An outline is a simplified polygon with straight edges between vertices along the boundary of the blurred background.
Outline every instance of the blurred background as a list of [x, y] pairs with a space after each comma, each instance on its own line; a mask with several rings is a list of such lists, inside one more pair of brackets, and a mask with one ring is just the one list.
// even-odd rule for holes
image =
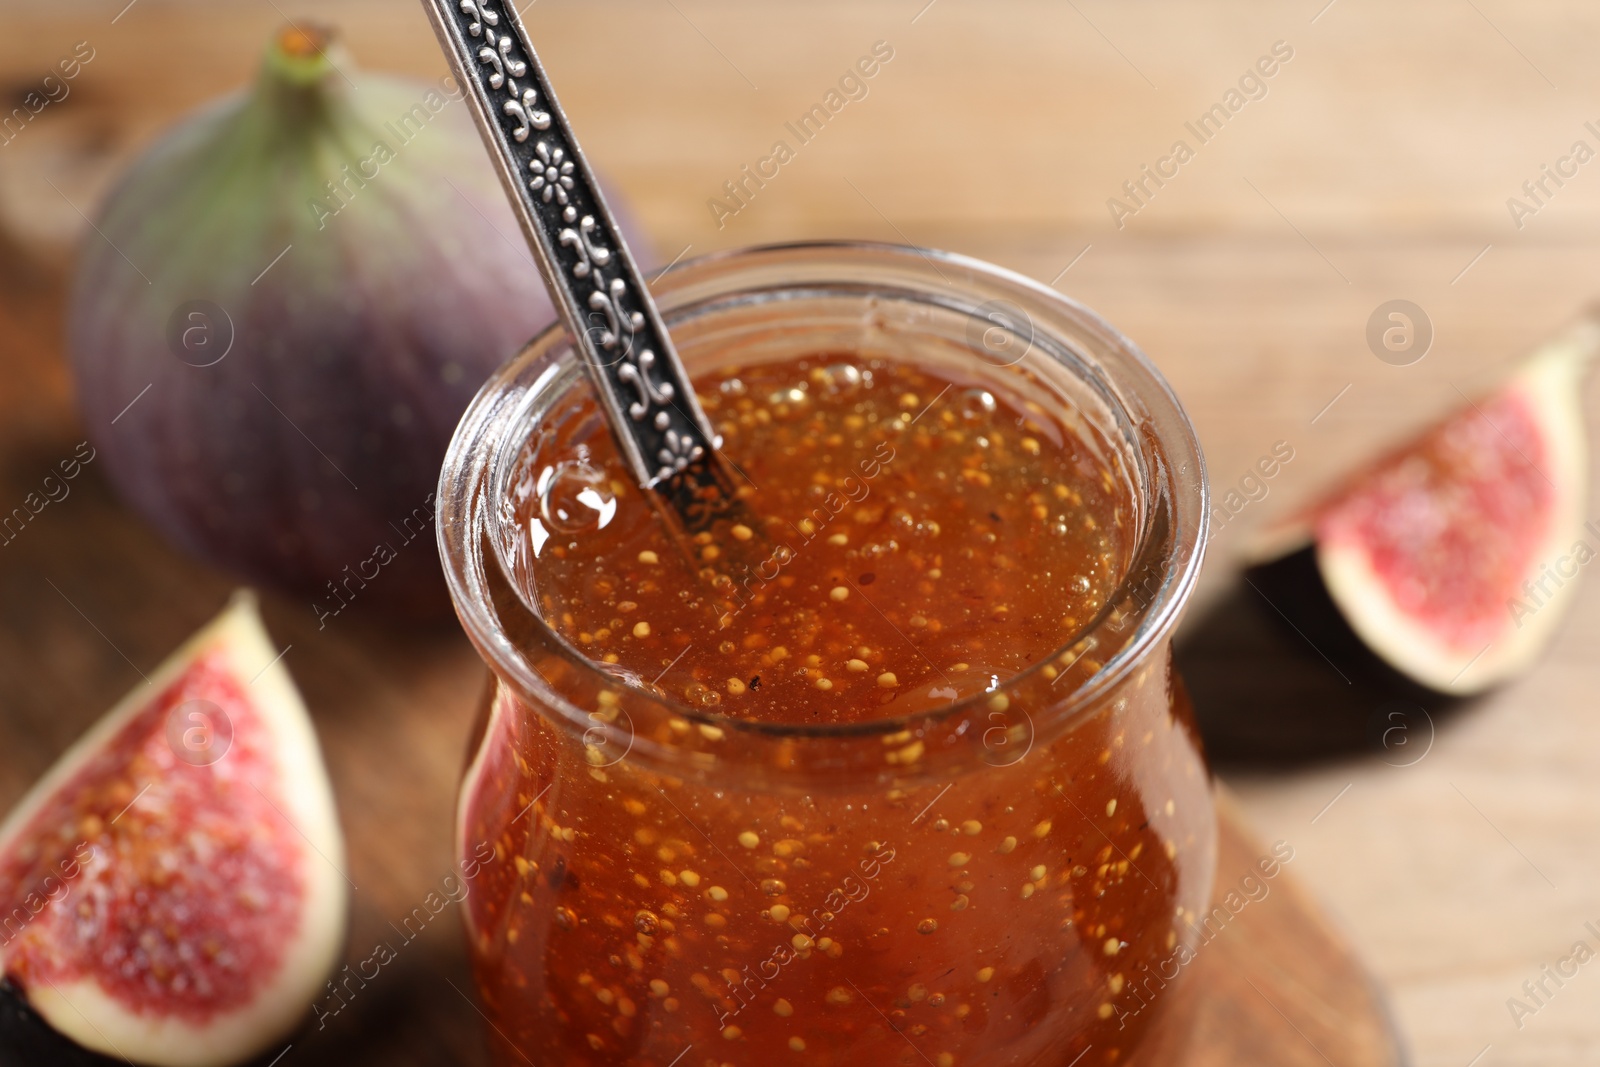
[[[1143, 1], [818, 0], [802, 5], [714, 0], [532, 0], [523, 15], [586, 149], [652, 239], [656, 263], [752, 243], [831, 237], [898, 241], [970, 254], [1027, 274], [1093, 307], [1137, 342], [1166, 373], [1199, 428], [1215, 488], [1232, 487], [1282, 441], [1294, 457], [1216, 537], [1181, 643], [1219, 768], [1262, 837], [1294, 844], [1293, 872], [1324, 905], [1386, 990], [1415, 1062], [1423, 1067], [1592, 1064], [1600, 1045], [1600, 977], [1583, 971], [1520, 1026], [1506, 1003], [1600, 921], [1600, 727], [1593, 710], [1600, 590], [1584, 589], [1552, 649], [1530, 675], [1464, 706], [1411, 706], [1398, 721], [1306, 651], [1262, 654], [1238, 599], [1239, 556], [1251, 533], [1351, 466], [1495, 382], [1518, 357], [1569, 321], [1600, 289], [1600, 163], [1583, 166], [1532, 213], [1507, 205], [1581, 139], [1600, 146], [1599, 7], [1570, 0]], [[65, 94], [0, 143], [0, 494], [20, 499], [81, 436], [62, 350], [63, 281], [117, 172], [178, 116], [253, 78], [268, 35], [302, 16], [335, 25], [358, 66], [438, 80], [447, 70], [419, 5], [399, 0], [6, 3], [0, 8], [0, 101], [9, 113], [82, 41], [94, 52]], [[217, 607], [231, 579], [177, 553], [119, 504], [93, 467], [27, 538], [0, 549], [0, 807], [8, 806], [88, 723]], [[302, 598], [267, 598], [267, 618], [317, 716], [352, 840], [358, 945], [450, 868], [451, 798], [482, 668], [462, 638], [359, 619], [322, 631]], [[733, 201], [724, 186], [752, 167], [880, 41], [893, 58], [754, 195]], [[1373, 311], [1400, 298], [1418, 305], [1433, 333], [1427, 357], [1403, 367], [1377, 358], [1365, 338]], [[436, 1062], [477, 1062], [473, 1021], [418, 987], [414, 1002], [385, 1005], [427, 1019]], [[399, 966], [465, 978], [454, 928], [434, 930]], [[1247, 102], [1203, 142], [1187, 126], [1241, 87]], [[1181, 138], [1195, 151], [1162, 185], [1128, 192]], [[347, 1027], [352, 1049], [397, 1039]], [[1269, 55], [1275, 73], [1241, 83]]]

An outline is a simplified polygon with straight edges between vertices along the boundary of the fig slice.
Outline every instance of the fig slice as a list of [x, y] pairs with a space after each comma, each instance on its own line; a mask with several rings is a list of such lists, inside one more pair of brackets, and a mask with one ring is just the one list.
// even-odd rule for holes
[[1464, 404], [1427, 430], [1350, 477], [1332, 493], [1267, 532], [1251, 556], [1258, 568], [1311, 547], [1322, 583], [1349, 628], [1386, 664], [1427, 689], [1457, 697], [1479, 692], [1526, 669], [1549, 641], [1575, 588], [1578, 569], [1600, 551], [1600, 529], [1584, 526], [1588, 450], [1581, 401], [1581, 383], [1600, 343], [1600, 324], [1589, 316], [1533, 353], [1493, 394]]
[[266, 1052], [306, 1015], [343, 946], [347, 899], [342, 840], [330, 786], [307, 711], [260, 620], [253, 595], [240, 593], [219, 617], [195, 635], [70, 748], [0, 826], [0, 978], [50, 1027], [86, 1050], [153, 1067], [225, 1067]]

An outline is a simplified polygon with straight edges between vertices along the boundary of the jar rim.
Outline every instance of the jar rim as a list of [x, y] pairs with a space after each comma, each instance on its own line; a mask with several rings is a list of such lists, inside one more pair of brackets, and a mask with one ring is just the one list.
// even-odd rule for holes
[[[1035, 304], [1105, 345], [1121, 363], [1111, 375], [1102, 364], [1094, 368], [1120, 387], [1112, 394], [1135, 428], [1147, 432], [1160, 446], [1156, 461], [1137, 482], [1136, 491], [1148, 501], [1154, 491], [1165, 490], [1176, 519], [1169, 534], [1172, 567], [1143, 610], [1135, 632], [1090, 677], [1051, 706], [1051, 716], [1067, 722], [1115, 686], [1173, 629], [1197, 580], [1207, 540], [1209, 496], [1204, 459], [1195, 430], [1167, 380], [1137, 346], [1088, 307], [1022, 274], [961, 254], [890, 243], [828, 240], [779, 243], [721, 250], [670, 265], [651, 277], [651, 287], [667, 318], [693, 305], [694, 285], [713, 286], [726, 272], [755, 272], [760, 265], [800, 256], [823, 277], [876, 262], [972, 296], [996, 292]], [[485, 523], [499, 512], [493, 489], [528, 438], [510, 441], [508, 432], [524, 425], [525, 409], [562, 374], [580, 375], [565, 328], [557, 321], [490, 376], [459, 421], [443, 466], [437, 495], [437, 538], [451, 597], [464, 629], [494, 673], [582, 728], [592, 710], [574, 706], [539, 674], [505, 633], [489, 603], [480, 572], [484, 566], [506, 567], [497, 550], [485, 559]], [[991, 694], [979, 692], [924, 711], [845, 724], [810, 724], [737, 718], [688, 704], [672, 696], [630, 687], [638, 697], [690, 722], [775, 741], [890, 736], [913, 724], [940, 721], [974, 709]], [[1104, 623], [1104, 609], [1061, 647], [1003, 680], [1007, 686], [1036, 675]], [[617, 686], [617, 677], [572, 648], [564, 658], [600, 686]], [[1131, 549], [1139, 557], [1151, 536], [1148, 514]], [[735, 282], [715, 292], [723, 298], [752, 290]], [[538, 622], [562, 649], [570, 648], [540, 617]], [[1124, 402], [1131, 397], [1143, 409], [1135, 419]], [[964, 290], [941, 266], [966, 276]], [[1104, 605], [1117, 603], [1122, 587]]]

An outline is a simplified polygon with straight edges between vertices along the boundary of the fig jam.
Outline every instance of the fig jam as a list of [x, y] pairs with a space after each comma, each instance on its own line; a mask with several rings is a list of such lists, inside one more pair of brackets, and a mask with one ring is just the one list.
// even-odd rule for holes
[[[826, 354], [803, 360], [726, 370], [707, 381], [704, 405], [733, 461], [746, 517], [720, 531], [699, 533], [687, 554], [627, 483], [606, 439], [583, 442], [607, 479], [599, 494], [618, 498], [614, 519], [570, 542], [552, 534], [534, 569], [543, 618], [587, 656], [618, 667], [695, 707], [771, 722], [844, 723], [911, 713], [985, 688], [1042, 660], [1069, 641], [1106, 600], [1125, 568], [1134, 500], [1103, 442], [1066, 432], [995, 388], [940, 380], [909, 365]], [[528, 525], [547, 522], [546, 507], [522, 517]]]
[[[591, 715], [587, 732], [501, 685], [491, 697], [462, 795], [460, 849], [495, 848], [468, 902], [469, 936], [497, 1063], [549, 1065], [1082, 1065], [1126, 1063], [1196, 941], [1190, 923], [1208, 899], [1214, 835], [1206, 772], [1163, 645], [1114, 689], [1067, 721], [1059, 714], [1113, 652], [1076, 639], [1104, 619], [1136, 552], [1141, 508], [1122, 454], [1092, 426], [980, 373], [969, 378], [906, 361], [827, 351], [696, 373], [696, 383], [738, 479], [741, 513], [682, 544], [630, 481], [584, 389], [556, 401], [510, 488], [527, 567], [525, 636], [544, 625], [570, 647], [534, 661], [542, 680]], [[623, 698], [572, 684], [584, 661], [675, 712], [657, 719], [627, 716]], [[853, 777], [811, 750], [834, 742], [872, 745], [878, 768]], [[923, 725], [960, 708], [966, 719], [943, 733]], [[964, 744], [981, 754], [968, 765], [950, 763]], [[685, 747], [681, 768], [661, 764], [675, 744]]]

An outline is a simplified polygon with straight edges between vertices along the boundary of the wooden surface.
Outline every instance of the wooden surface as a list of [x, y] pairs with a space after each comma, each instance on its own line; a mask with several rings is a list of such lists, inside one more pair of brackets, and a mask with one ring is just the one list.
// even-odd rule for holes
[[1243, 1064], [1271, 1064], [1275, 1067], [1321, 1067], [1329, 1063], [1354, 1067], [1399, 1067], [1408, 1062], [1394, 1030], [1384, 997], [1336, 930], [1330, 927], [1293, 873], [1293, 858], [1271, 879], [1262, 879], [1259, 863], [1272, 852], [1244, 825], [1235, 798], [1225, 789], [1219, 791], [1220, 836], [1215, 900], [1229, 909], [1226, 921], [1216, 911], [1181, 984], [1175, 987], [1158, 1030], [1134, 1058], [1135, 1067], [1238, 1067]]
[[[1263, 838], [1294, 843], [1294, 875], [1323, 901], [1387, 989], [1418, 1067], [1587, 1064], [1600, 1046], [1600, 978], [1584, 969], [1517, 1026], [1506, 1003], [1600, 919], [1600, 721], [1592, 711], [1600, 596], [1585, 589], [1551, 652], [1533, 675], [1477, 703], [1413, 716], [1387, 749], [1369, 741], [1382, 704], [1337, 698], [1342, 681], [1306, 649], [1278, 648], [1240, 593], [1234, 561], [1248, 531], [1381, 444], [1481, 387], [1600, 290], [1600, 164], [1587, 165], [1518, 230], [1505, 201], [1583, 137], [1599, 84], [1600, 9], [1571, 0], [1475, 0], [1109, 3], [829, 0], [795, 6], [722, 0], [537, 1], [526, 16], [587, 148], [632, 202], [666, 258], [759, 241], [827, 236], [904, 240], [973, 254], [1052, 282], [1134, 336], [1167, 373], [1201, 430], [1215, 486], [1232, 485], [1280, 440], [1296, 451], [1269, 491], [1219, 531], [1185, 644], [1250, 700], [1201, 710], [1218, 724], [1226, 775]], [[419, 9], [396, 2], [190, 4], [118, 1], [0, 7], [0, 91], [15, 100], [81, 39], [97, 51], [71, 91], [0, 152], [0, 227], [27, 251], [0, 256], [0, 492], [18, 501], [79, 438], [59, 349], [59, 270], [116, 167], [178, 113], [247, 78], [266, 33], [286, 15], [317, 14], [345, 26], [359, 63], [436, 78], [445, 70]], [[116, 504], [93, 469], [0, 555], [0, 806], [10, 801], [94, 717], [221, 603], [229, 581], [175, 554]], [[315, 711], [358, 851], [356, 946], [376, 939], [384, 916], [410, 908], [448, 868], [448, 807], [478, 666], [459, 638], [400, 634], [351, 618], [318, 633], [308, 604], [276, 598], [267, 617]], [[443, 978], [462, 984], [453, 932], [438, 930], [408, 950], [401, 973], [333, 1037], [354, 1044], [362, 1023], [398, 1007], [430, 1023], [421, 1034], [377, 1033], [387, 1062], [453, 1062], [466, 1020]], [[746, 206], [719, 229], [706, 203], [881, 39], [896, 58]], [[1295, 52], [1253, 100], [1120, 230], [1105, 204], [1280, 39]], [[1368, 315], [1393, 297], [1420, 303], [1437, 331], [1431, 354], [1412, 367], [1382, 364], [1363, 341]], [[1230, 645], [1199, 640], [1222, 629], [1240, 638]]]

